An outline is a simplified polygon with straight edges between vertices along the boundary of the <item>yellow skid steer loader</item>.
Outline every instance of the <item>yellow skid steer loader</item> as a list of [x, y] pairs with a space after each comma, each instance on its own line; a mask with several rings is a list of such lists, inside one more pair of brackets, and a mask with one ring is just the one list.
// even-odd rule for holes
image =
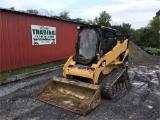
[[[64, 78], [60, 77], [53, 76], [38, 95], [38, 100], [60, 107], [71, 111], [76, 113], [85, 115], [86, 114], [96, 107], [101, 103], [101, 96], [107, 98], [113, 98], [126, 89], [130, 83], [127, 71], [128, 63], [128, 54], [129, 52], [128, 47], [129, 39], [128, 41], [129, 35], [116, 35], [116, 31], [117, 30], [102, 26], [96, 26], [91, 25], [87, 26], [78, 26], [77, 28], [79, 32], [78, 34], [77, 41], [75, 46], [76, 50], [76, 54], [73, 55], [68, 59], [63, 68], [63, 74]], [[122, 39], [117, 40], [118, 37]]]

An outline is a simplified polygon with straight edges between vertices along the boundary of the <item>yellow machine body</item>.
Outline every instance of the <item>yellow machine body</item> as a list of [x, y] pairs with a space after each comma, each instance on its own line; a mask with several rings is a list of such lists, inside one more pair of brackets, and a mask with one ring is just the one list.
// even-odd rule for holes
[[[99, 60], [97, 64], [94, 64], [90, 67], [94, 69], [88, 69], [88, 70], [73, 68], [69, 68], [70, 65], [74, 65], [77, 63], [73, 60], [73, 56], [70, 57], [67, 61], [63, 68], [63, 75], [66, 79], [68, 75], [80, 76], [81, 77], [88, 78], [92, 79], [94, 84], [96, 84], [98, 83], [98, 79], [101, 72], [105, 75], [109, 73], [115, 68], [125, 67], [124, 63], [123, 62], [125, 58], [129, 53], [129, 49], [127, 48], [128, 44], [128, 39], [127, 39], [122, 43], [119, 41], [118, 41], [116, 46], [110, 51], [107, 53], [101, 58]], [[123, 59], [121, 61], [119, 55], [121, 54], [123, 55]]]
[[[105, 53], [100, 55], [100, 52], [94, 52], [94, 54], [93, 58], [96, 58], [97, 62], [90, 61], [86, 63], [83, 64], [83, 60], [79, 59], [78, 63], [75, 58], [75, 54], [68, 59], [63, 68], [63, 74], [64, 78], [55, 76], [50, 79], [49, 81], [38, 95], [38, 100], [57, 106], [68, 110], [76, 113], [85, 115], [93, 109], [97, 107], [101, 102], [101, 93], [103, 97], [114, 98], [117, 94], [125, 89], [129, 82], [128, 77], [126, 73], [126, 61], [128, 61], [128, 52], [129, 54], [128, 46], [128, 42], [129, 42], [128, 38], [122, 39], [124, 40], [119, 40], [119, 41], [113, 38], [113, 40], [116, 40], [116, 44], [107, 52], [103, 52]], [[87, 35], [93, 34], [95, 35], [98, 42], [97, 43], [97, 44], [101, 43], [98, 40], [98, 35], [100, 36], [98, 32], [98, 31], [102, 30], [104, 30], [116, 33], [114, 29], [112, 29], [104, 27], [91, 26], [87, 26], [87, 30], [86, 27], [82, 27], [82, 28], [79, 33], [79, 38], [78, 42], [86, 35], [86, 33], [84, 35], [84, 36], [80, 33], [84, 32], [88, 32], [90, 33]], [[83, 81], [76, 81], [78, 80], [71, 77], [77, 77], [81, 79]], [[104, 75], [103, 79], [102, 80], [101, 75]], [[92, 47], [88, 48], [92, 51]], [[89, 51], [85, 50], [83, 50], [87, 53]], [[80, 53], [76, 52], [76, 56]], [[79, 47], [82, 44], [78, 43]], [[96, 28], [94, 29], [91, 28]], [[91, 42], [90, 45], [92, 44]]]

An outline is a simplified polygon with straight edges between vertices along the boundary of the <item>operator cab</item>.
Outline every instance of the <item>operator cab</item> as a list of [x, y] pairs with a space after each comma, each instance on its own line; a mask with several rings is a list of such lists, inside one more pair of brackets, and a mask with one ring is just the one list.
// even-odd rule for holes
[[101, 57], [113, 48], [116, 44], [117, 43], [116, 38], [116, 30], [110, 28], [98, 26], [89, 25], [91, 26], [78, 26], [77, 29], [79, 30], [78, 39], [76, 43], [76, 52], [75, 59], [76, 63], [81, 64], [90, 65], [97, 62], [98, 61], [97, 54], [101, 55], [99, 56]]

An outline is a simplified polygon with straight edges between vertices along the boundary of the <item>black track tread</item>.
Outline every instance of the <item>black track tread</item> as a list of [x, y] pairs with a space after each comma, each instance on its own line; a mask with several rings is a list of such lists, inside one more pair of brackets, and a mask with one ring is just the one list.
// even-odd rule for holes
[[[118, 95], [113, 96], [112, 93], [112, 85], [117, 82], [120, 77], [124, 74], [125, 75], [126, 70], [122, 68], [115, 68], [117, 69], [113, 69], [111, 73], [110, 73], [102, 80], [100, 84], [101, 86], [101, 93], [102, 97], [111, 99], [117, 96]], [[129, 76], [125, 76], [125, 78], [127, 77]], [[129, 83], [131, 82], [129, 81], [128, 81]], [[127, 80], [129, 80], [128, 78]]]

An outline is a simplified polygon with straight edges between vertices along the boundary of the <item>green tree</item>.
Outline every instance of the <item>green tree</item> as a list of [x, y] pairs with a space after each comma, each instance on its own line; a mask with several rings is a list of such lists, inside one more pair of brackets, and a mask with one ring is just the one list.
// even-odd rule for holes
[[160, 29], [160, 16], [156, 16], [158, 17], [154, 17], [153, 20], [150, 21], [149, 26], [150, 27], [156, 32], [158, 33]]
[[110, 22], [111, 20], [111, 16], [109, 15], [110, 14], [105, 11], [102, 11], [99, 16], [99, 17], [96, 16], [95, 20], [94, 18], [94, 22], [96, 25], [107, 26], [111, 26]]
[[160, 48], [160, 10], [157, 12], [156, 13], [155, 17], [153, 17], [153, 18], [149, 23], [147, 27], [141, 28], [137, 30], [134, 30], [132, 33], [131, 37], [134, 42], [138, 45], [148, 47], [153, 47]]
[[112, 28], [116, 29], [118, 34], [131, 34], [133, 30], [131, 27], [131, 24], [127, 23], [122, 23], [122, 25], [113, 25]]
[[155, 47], [153, 37], [154, 31], [149, 27], [144, 27], [146, 28], [142, 28], [142, 31], [140, 35], [141, 42], [142, 46], [151, 47]]
[[151, 35], [150, 39], [152, 42], [151, 46], [152, 45], [154, 47], [160, 48], [160, 14], [158, 15], [157, 13], [156, 15], [153, 19], [153, 20], [150, 21], [149, 25], [148, 25], [153, 32], [152, 33], [152, 37]]
[[132, 32], [131, 25], [132, 24], [126, 23], [122, 23], [122, 27], [121, 32], [123, 34], [130, 34]]
[[68, 19], [66, 20], [70, 19], [69, 15], [69, 11], [65, 10], [61, 10], [63, 11], [59, 14], [59, 18], [62, 19]]
[[13, 6], [8, 9], [10, 10], [15, 10], [15, 7]]
[[157, 13], [156, 11], [156, 16], [154, 17], [156, 17], [160, 16], [160, 9]]
[[131, 36], [131, 40], [135, 43], [140, 46], [144, 46], [142, 45], [143, 43], [141, 41], [140, 34], [142, 33], [142, 29], [136, 29], [138, 30], [133, 30]]
[[39, 11], [38, 9], [39, 15], [41, 15], [51, 17], [53, 17], [55, 15], [53, 11], [49, 11], [45, 9], [40, 9]]
[[93, 21], [95, 20], [88, 20], [86, 23], [90, 25], [95, 25], [97, 24]]
[[27, 9], [26, 11], [27, 13], [39, 15], [39, 11], [35, 9]]
[[143, 27], [145, 28], [141, 28], [137, 30], [133, 31], [133, 33], [131, 37], [133, 41], [134, 42], [138, 45], [140, 46], [151, 47], [159, 47], [157, 46], [158, 44], [157, 38], [156, 40], [154, 36], [155, 34], [154, 30], [150, 27]]
[[82, 23], [86, 23], [87, 22], [83, 19], [81, 18], [78, 18], [74, 19], [70, 19], [73, 21]]

